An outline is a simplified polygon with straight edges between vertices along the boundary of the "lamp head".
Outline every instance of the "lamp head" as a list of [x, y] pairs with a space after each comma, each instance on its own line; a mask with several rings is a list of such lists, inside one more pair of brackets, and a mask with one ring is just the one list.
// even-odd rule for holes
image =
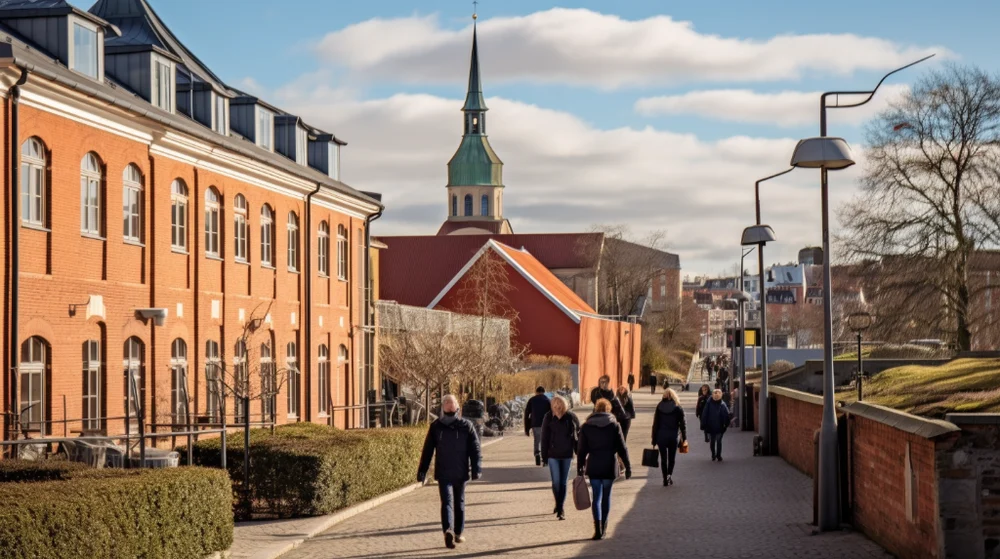
[[741, 240], [741, 244], [745, 246], [752, 245], [764, 245], [768, 242], [776, 241], [776, 237], [772, 228], [768, 225], [754, 225], [744, 229]]
[[851, 148], [844, 139], [835, 137], [814, 137], [805, 139], [799, 141], [794, 150], [790, 163], [793, 167], [810, 168], [824, 168], [828, 170], [840, 170], [855, 164]]
[[854, 332], [860, 332], [866, 330], [872, 326], [874, 318], [870, 313], [862, 311], [860, 312], [854, 312], [848, 315], [847, 320], [849, 329]]

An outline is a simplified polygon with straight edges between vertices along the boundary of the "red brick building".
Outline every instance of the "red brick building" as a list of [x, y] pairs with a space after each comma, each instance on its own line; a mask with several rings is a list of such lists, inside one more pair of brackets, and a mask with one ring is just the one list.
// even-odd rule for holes
[[[0, 88], [6, 194], [1, 215], [5, 239], [3, 353], [7, 369], [2, 386], [5, 439], [14, 427], [52, 435], [85, 431], [122, 434], [125, 414], [143, 413], [148, 431], [157, 423], [218, 422], [221, 402], [216, 377], [220, 360], [233, 370], [255, 365], [291, 371], [278, 396], [251, 404], [252, 420], [331, 422], [341, 426], [362, 424], [361, 412], [333, 410], [360, 404], [379, 384], [373, 365], [374, 343], [366, 309], [375, 291], [369, 276], [368, 224], [382, 211], [376, 196], [360, 192], [339, 181], [340, 140], [222, 82], [171, 34], [144, 0], [99, 1], [88, 14], [61, 1], [40, 5], [14, 0], [0, 9]], [[236, 348], [245, 321], [268, 307], [260, 348]], [[125, 397], [131, 382], [136, 386], [142, 406]], [[225, 405], [231, 423], [235, 405]], [[245, 363], [250, 354], [260, 363]]]

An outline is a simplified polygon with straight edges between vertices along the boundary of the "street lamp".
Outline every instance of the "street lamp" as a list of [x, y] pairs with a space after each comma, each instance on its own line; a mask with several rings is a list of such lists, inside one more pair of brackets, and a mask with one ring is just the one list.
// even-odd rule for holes
[[[829, 170], [845, 169], [855, 163], [849, 146], [843, 138], [827, 137], [827, 108], [848, 108], [864, 105], [871, 100], [879, 87], [890, 75], [931, 58], [932, 55], [887, 73], [871, 91], [844, 91], [826, 92], [821, 95], [820, 112], [820, 136], [801, 140], [794, 150], [790, 164], [795, 167], [820, 169], [821, 190], [823, 268], [824, 344], [823, 411], [819, 442], [818, 495], [818, 525], [820, 531], [836, 530], [840, 524], [839, 511], [838, 446], [837, 423], [834, 399], [832, 312], [829, 234], [829, 202], [827, 174]], [[841, 95], [867, 95], [863, 101], [841, 105], [839, 101]], [[836, 101], [836, 105], [827, 105], [827, 98], [833, 96]]]
[[862, 385], [863, 369], [862, 342], [862, 333], [866, 330], [870, 328], [873, 322], [873, 316], [869, 313], [865, 311], [851, 313], [847, 318], [848, 326], [850, 330], [856, 333], [857, 339], [857, 360], [858, 362], [856, 380], [857, 388], [857, 397], [858, 401], [863, 401], [863, 389]]
[[[740, 422], [742, 430], [746, 430], [746, 409], [744, 396], [745, 392], [745, 334], [744, 311], [743, 305], [751, 300], [750, 294], [742, 290], [742, 270], [741, 272], [741, 291], [734, 294], [732, 298], [736, 300], [738, 304], [738, 326], [740, 333], [739, 355], [738, 359], [739, 377], [738, 405]], [[731, 372], [730, 379], [736, 372], [735, 370]], [[734, 361], [733, 366], [737, 367], [737, 361]]]
[[767, 337], [766, 314], [766, 294], [764, 272], [763, 249], [766, 243], [777, 240], [771, 226], [758, 224], [744, 229], [741, 240], [743, 246], [756, 246], [758, 253], [760, 296], [760, 313], [762, 360], [762, 376], [760, 388], [758, 430], [763, 444], [761, 446], [765, 455], [770, 454], [769, 417], [768, 384]]

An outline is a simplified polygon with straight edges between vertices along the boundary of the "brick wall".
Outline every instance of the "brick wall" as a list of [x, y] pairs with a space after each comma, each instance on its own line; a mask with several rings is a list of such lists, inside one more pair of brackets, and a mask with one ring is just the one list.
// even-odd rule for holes
[[946, 419], [961, 428], [961, 433], [939, 447], [937, 454], [942, 531], [949, 557], [967, 557], [971, 559], [992, 558], [1000, 556], [1000, 450], [1000, 414], [949, 414]]
[[778, 444], [779, 455], [798, 470], [811, 477], [815, 477], [815, 455], [814, 434], [820, 427], [822, 420], [822, 400], [816, 396], [788, 391], [776, 387], [771, 389], [770, 396], [774, 399], [777, 413], [777, 423], [773, 426]]

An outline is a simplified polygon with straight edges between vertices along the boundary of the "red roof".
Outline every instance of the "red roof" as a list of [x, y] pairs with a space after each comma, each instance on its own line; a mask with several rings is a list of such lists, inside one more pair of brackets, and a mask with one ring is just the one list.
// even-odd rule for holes
[[600, 233], [571, 233], [561, 234], [415, 236], [377, 237], [389, 248], [380, 251], [379, 280], [380, 298], [414, 306], [428, 306], [434, 298], [491, 238], [513, 248], [524, 248], [547, 269], [585, 269], [597, 267], [604, 235]]
[[581, 298], [529, 252], [522, 250], [518, 250], [498, 242], [494, 242], [494, 247], [502, 252], [520, 268], [519, 270], [529, 281], [545, 291], [556, 299], [564, 306], [575, 313], [592, 313], [596, 312]]
[[439, 229], [436, 235], [447, 235], [462, 229], [471, 228], [483, 229], [491, 234], [500, 234], [503, 229], [503, 225], [507, 223], [507, 220], [472, 220], [460, 222], [445, 221]]

